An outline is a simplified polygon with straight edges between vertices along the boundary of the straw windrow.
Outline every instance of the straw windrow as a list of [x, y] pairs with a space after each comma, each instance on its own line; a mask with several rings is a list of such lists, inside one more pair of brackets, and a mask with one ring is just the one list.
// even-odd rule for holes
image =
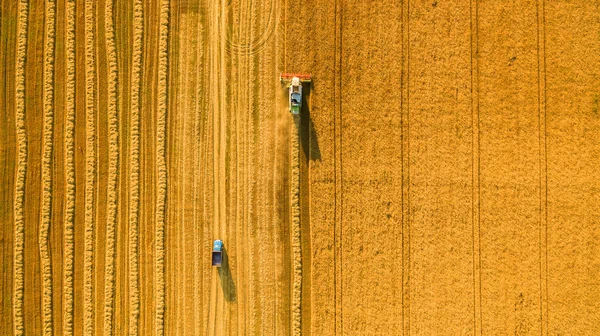
[[23, 310], [24, 282], [24, 212], [25, 190], [25, 182], [27, 171], [27, 159], [28, 155], [27, 144], [27, 137], [25, 125], [25, 74], [28, 28], [29, 5], [27, 0], [21, 0], [18, 7], [19, 14], [18, 18], [17, 39], [16, 80], [16, 112], [15, 121], [16, 127], [18, 155], [17, 159], [14, 204], [14, 255], [13, 270], [14, 274], [13, 291], [13, 331], [15, 335], [24, 335], [25, 331], [24, 327]]
[[128, 245], [129, 261], [129, 335], [138, 335], [140, 310], [139, 269], [139, 235], [140, 175], [140, 94], [141, 80], [142, 50], [144, 29], [143, 28], [143, 0], [135, 0], [133, 4], [133, 38], [131, 84], [130, 138], [129, 167], [130, 171], [129, 176], [129, 241]]
[[109, 163], [107, 197], [107, 208], [106, 238], [105, 285], [104, 294], [105, 298], [104, 321], [104, 333], [107, 335], [113, 335], [113, 322], [115, 287], [115, 266], [116, 244], [116, 230], [118, 215], [118, 197], [119, 143], [119, 118], [117, 106], [118, 84], [118, 68], [115, 41], [114, 20], [114, 4], [113, 0], [107, 0], [105, 10], [105, 18], [106, 45], [108, 64], [108, 109], [109, 153]]
[[65, 174], [66, 194], [64, 226], [64, 258], [63, 291], [64, 298], [63, 305], [63, 335], [73, 335], [74, 285], [74, 231], [75, 209], [75, 161], [74, 157], [75, 151], [75, 30], [76, 12], [74, 0], [69, 0], [66, 4], [66, 95], [65, 109], [66, 111], [64, 140], [65, 152]]
[[155, 262], [156, 272], [156, 304], [155, 327], [157, 335], [164, 335], [165, 295], [164, 240], [167, 184], [166, 150], [165, 152], [166, 140], [167, 98], [168, 91], [167, 87], [168, 71], [168, 47], [170, 0], [162, 0], [160, 5], [159, 42], [158, 79], [158, 106], [156, 162], [156, 166], [158, 173], [158, 186], [156, 204], [156, 225], [155, 238], [156, 258]]

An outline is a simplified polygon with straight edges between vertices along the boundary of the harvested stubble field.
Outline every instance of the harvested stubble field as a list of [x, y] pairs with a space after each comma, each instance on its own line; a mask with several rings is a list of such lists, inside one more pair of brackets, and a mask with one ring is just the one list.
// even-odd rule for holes
[[[600, 335], [600, 74], [600, 10], [598, 1], [528, 1], [441, 0], [437, 1], [121, 0], [1, 0], [0, 43], [0, 259], [3, 265], [0, 288], [0, 335], [451, 335]], [[278, 80], [279, 72], [312, 72], [313, 84], [306, 87], [301, 117], [292, 117], [287, 111], [286, 90]], [[219, 270], [210, 267], [210, 252], [214, 238], [225, 241], [225, 261]]]

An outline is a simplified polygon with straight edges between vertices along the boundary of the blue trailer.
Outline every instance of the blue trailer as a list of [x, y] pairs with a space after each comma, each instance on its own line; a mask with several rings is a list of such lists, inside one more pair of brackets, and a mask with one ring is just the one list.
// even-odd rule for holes
[[223, 258], [223, 244], [222, 240], [215, 240], [213, 244], [212, 259], [212, 266], [221, 267]]

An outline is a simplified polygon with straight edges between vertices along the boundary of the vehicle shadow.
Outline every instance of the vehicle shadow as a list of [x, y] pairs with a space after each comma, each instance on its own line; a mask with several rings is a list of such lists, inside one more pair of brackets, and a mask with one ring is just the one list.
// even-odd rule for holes
[[303, 85], [302, 106], [300, 113], [300, 130], [299, 128], [300, 144], [304, 153], [303, 157], [307, 160], [316, 161], [314, 160], [321, 161], [321, 154], [318, 141], [318, 136], [311, 118], [310, 97], [312, 89], [312, 83], [309, 85]]
[[222, 259], [222, 263], [220, 268], [218, 268], [218, 272], [224, 296], [226, 301], [231, 302], [236, 302], [236, 287], [234, 282], [232, 276], [228, 261], [228, 255], [227, 250], [223, 247]]

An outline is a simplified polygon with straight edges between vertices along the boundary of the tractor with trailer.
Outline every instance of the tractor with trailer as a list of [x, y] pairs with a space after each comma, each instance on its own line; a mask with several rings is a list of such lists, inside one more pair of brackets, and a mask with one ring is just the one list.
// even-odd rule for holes
[[280, 76], [280, 81], [285, 84], [288, 88], [289, 110], [293, 115], [299, 115], [301, 110], [302, 102], [302, 83], [311, 83], [311, 75], [307, 74], [298, 74], [282, 73]]
[[214, 241], [213, 245], [212, 256], [212, 266], [219, 267], [221, 267], [223, 260], [223, 241], [219, 239]]

